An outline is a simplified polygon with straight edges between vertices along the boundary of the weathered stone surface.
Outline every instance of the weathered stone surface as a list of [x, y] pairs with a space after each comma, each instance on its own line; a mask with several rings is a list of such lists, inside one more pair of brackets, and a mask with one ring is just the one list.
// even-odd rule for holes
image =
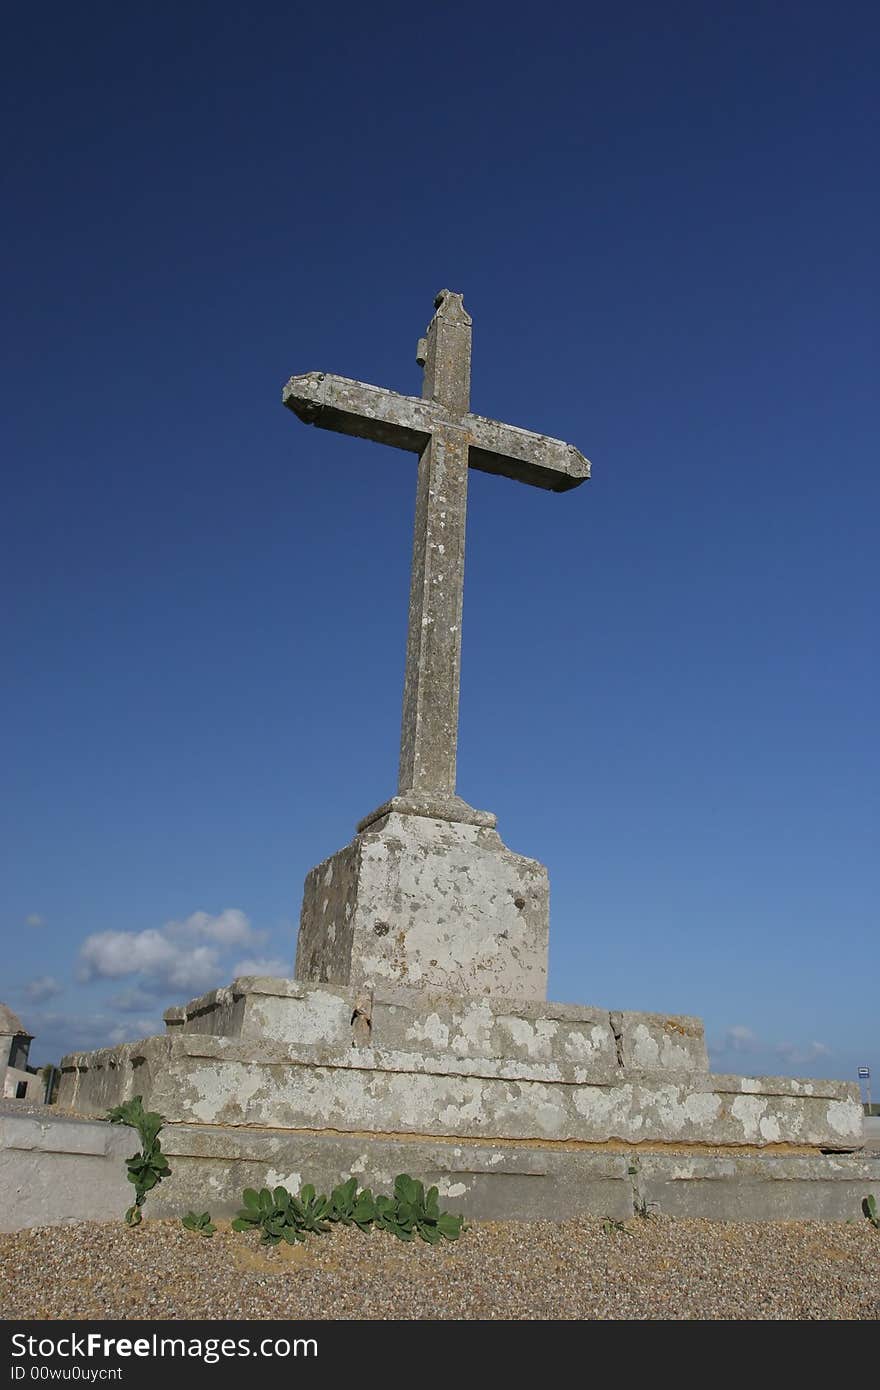
[[[599, 1063], [610, 1080], [618, 1069], [709, 1073], [702, 1020], [692, 1017], [603, 1010], [591, 1007], [493, 995], [480, 997], [384, 985], [374, 991], [270, 977], [246, 977], [165, 1012], [166, 1027], [172, 1030], [305, 1043], [370, 1045], [388, 1050], [416, 1050], [459, 1057], [493, 1057], [505, 1060], [591, 1061], [591, 1079], [597, 1079]], [[360, 1041], [352, 1038], [350, 1023], [355, 1011], [368, 1020], [370, 1030]]]
[[444, 426], [434, 433], [419, 458], [399, 772], [399, 790], [451, 797], [455, 794], [468, 466], [468, 446], [462, 430]]
[[162, 1140], [175, 1174], [162, 1188], [157, 1211], [184, 1209], [201, 1191], [219, 1211], [234, 1205], [244, 1185], [309, 1181], [330, 1185], [354, 1171], [363, 1181], [385, 1186], [398, 1171], [417, 1171], [478, 1215], [528, 1217], [577, 1211], [626, 1216], [641, 1201], [681, 1214], [759, 1219], [856, 1215], [868, 1172], [853, 1161], [820, 1157], [821, 1150], [856, 1150], [862, 1143], [862, 1116], [856, 1086], [823, 1081], [709, 1075], [700, 1020], [497, 997], [472, 997], [384, 986], [374, 991], [264, 978], [244, 978], [167, 1013], [168, 1036], [63, 1059], [61, 1102], [98, 1115], [136, 1092], [170, 1121]]
[[531, 1064], [535, 1061], [586, 1072], [592, 1080], [612, 1080], [617, 1072], [616, 1046], [607, 1011], [499, 998], [469, 999], [433, 995], [423, 999], [407, 998], [403, 992], [381, 991], [374, 995], [371, 1008], [372, 1046], [388, 1051], [422, 1051], [426, 1057], [465, 1059], [493, 1059], [503, 1063]]
[[584, 1058], [457, 1056], [425, 1050], [395, 1050], [347, 1045], [295, 1044], [174, 1032], [168, 1036], [63, 1059], [62, 1102], [86, 1113], [100, 1113], [136, 1092], [172, 1122], [486, 1139], [683, 1144], [752, 1147], [794, 1146], [801, 1150], [854, 1150], [862, 1145], [862, 1112], [855, 1087], [845, 1083], [717, 1076], [681, 1071], [651, 1074], [620, 1069], [610, 1075], [599, 1037], [595, 1056]]
[[610, 1014], [611, 1026], [617, 1041], [620, 1064], [635, 1071], [655, 1072], [660, 1071], [695, 1070], [708, 1071], [708, 1061], [702, 1020], [693, 1017], [657, 1015], [626, 1011], [617, 1011]]
[[469, 413], [460, 415], [434, 403], [328, 373], [312, 372], [291, 377], [283, 391], [283, 403], [303, 421], [336, 432], [377, 442], [409, 452], [421, 453], [434, 430], [453, 422], [465, 432], [469, 450], [469, 465], [483, 471], [510, 477], [547, 490], [568, 491], [589, 479], [591, 464], [575, 447], [555, 438]]
[[168, 1032], [204, 1033], [249, 1039], [300, 1043], [333, 1048], [352, 1046], [352, 1016], [358, 1005], [358, 992], [333, 990], [295, 980], [253, 977], [235, 980], [231, 986], [212, 991], [183, 1005], [165, 1011], [164, 1019]]
[[[560, 1219], [577, 1214], [625, 1219], [644, 1206], [650, 1211], [723, 1220], [861, 1220], [860, 1203], [868, 1191], [880, 1196], [880, 1161], [872, 1159], [661, 1150], [587, 1147], [352, 1135], [180, 1124], [165, 1126], [161, 1140], [173, 1172], [148, 1196], [147, 1216], [177, 1217], [192, 1208], [227, 1217], [239, 1207], [243, 1188], [282, 1184], [295, 1192], [307, 1181], [327, 1190], [353, 1173], [362, 1185], [388, 1190], [399, 1171], [415, 1172], [438, 1187], [448, 1207], [482, 1219]], [[70, 1120], [48, 1109], [39, 1116], [25, 1115], [9, 1126], [0, 1119], [0, 1230], [11, 1230], [82, 1220], [118, 1220], [132, 1199], [123, 1161], [131, 1149], [131, 1133], [96, 1120]]]
[[233, 1208], [243, 1187], [313, 1181], [326, 1188], [352, 1173], [383, 1188], [402, 1170], [417, 1172], [467, 1211], [482, 1216], [626, 1215], [645, 1209], [741, 1219], [854, 1216], [879, 1165], [862, 1159], [821, 1157], [862, 1147], [863, 1117], [856, 1086], [833, 1082], [710, 1075], [700, 1020], [546, 1004], [548, 889], [544, 867], [507, 850], [494, 830], [494, 816], [470, 807], [454, 794], [467, 475], [471, 466], [563, 491], [588, 477], [589, 465], [570, 446], [474, 416], [469, 409], [471, 323], [459, 296], [443, 292], [419, 355], [425, 369], [422, 401], [322, 374], [294, 378], [284, 400], [303, 420], [416, 451], [420, 455], [399, 794], [362, 821], [355, 841], [312, 872], [306, 881], [295, 981], [243, 979], [166, 1014], [167, 1036], [62, 1059], [61, 1102], [96, 1115], [137, 1093], [168, 1120], [162, 1140], [174, 1172], [154, 1197], [154, 1210], [178, 1213], [187, 1206]]
[[826, 1155], [821, 1157], [719, 1154], [638, 1154], [638, 1171], [634, 1178], [636, 1198], [649, 1209], [674, 1217], [699, 1218], [723, 1221], [838, 1221], [863, 1219], [860, 1203], [871, 1190], [880, 1197], [880, 1162], [863, 1157]]
[[390, 1190], [398, 1172], [418, 1173], [427, 1185], [436, 1185], [449, 1209], [484, 1219], [554, 1219], [578, 1213], [624, 1219], [633, 1213], [632, 1181], [627, 1175], [628, 1157], [622, 1152], [555, 1151], [527, 1146], [447, 1143], [428, 1139], [407, 1140], [339, 1135], [312, 1135], [278, 1131], [246, 1132], [221, 1127], [208, 1129], [180, 1125], [162, 1133], [174, 1173], [151, 1199], [153, 1213], [173, 1215], [202, 1201], [220, 1216], [238, 1208], [243, 1187], [282, 1184], [295, 1191], [306, 1181], [328, 1190], [351, 1175], [374, 1190]]
[[669, 1152], [621, 1149], [617, 1151], [516, 1144], [442, 1143], [432, 1139], [400, 1140], [339, 1135], [307, 1135], [269, 1130], [261, 1133], [182, 1126], [166, 1130], [163, 1136], [174, 1172], [151, 1200], [155, 1214], [175, 1215], [205, 1199], [217, 1214], [229, 1214], [239, 1206], [243, 1187], [280, 1183], [292, 1190], [309, 1181], [327, 1190], [353, 1173], [362, 1185], [388, 1190], [399, 1171], [419, 1173], [427, 1184], [436, 1184], [449, 1207], [479, 1219], [562, 1219], [575, 1215], [627, 1219], [643, 1209], [669, 1215], [740, 1221], [787, 1220], [861, 1220], [861, 1201], [872, 1190], [880, 1197], [880, 1161], [847, 1156], [816, 1158], [784, 1155]]
[[[418, 1051], [432, 1057], [491, 1058], [506, 1062], [549, 1061], [589, 1068], [590, 1080], [613, 1079], [619, 1069], [619, 1049], [608, 1011], [587, 1007], [497, 997], [473, 998], [396, 988], [372, 992], [312, 985], [297, 980], [245, 977], [164, 1013], [168, 1031], [281, 1041], [293, 1044], [322, 1044], [325, 1048], [372, 1047], [391, 1052]], [[633, 1025], [661, 1031], [699, 1029], [699, 1019], [632, 1014]], [[687, 1064], [693, 1070], [707, 1072], [706, 1057], [696, 1047]]]
[[66, 1224], [77, 1220], [119, 1218], [131, 1203], [133, 1189], [127, 1179], [125, 1160], [134, 1149], [131, 1130], [79, 1118], [57, 1115], [50, 1108], [40, 1114], [15, 1114], [5, 1109], [0, 1112], [0, 1230], [6, 1231], [50, 1224]]
[[497, 993], [522, 998], [541, 998], [545, 996], [549, 926], [549, 887], [545, 867], [508, 850], [495, 832], [486, 828], [393, 813], [370, 826], [354, 842], [309, 873], [305, 885], [295, 967], [296, 978], [359, 987], [394, 984], [473, 995]]
[[476, 809], [457, 796], [449, 797], [412, 792], [397, 794], [368, 814], [357, 825], [358, 834], [392, 813], [421, 816], [432, 819], [479, 826], [484, 828], [495, 829], [498, 820], [494, 813]]
[[[499, 992], [532, 997], [546, 993], [547, 871], [505, 850], [500, 841], [405, 826], [405, 819], [492, 830], [495, 816], [468, 806], [455, 793], [468, 470], [472, 466], [559, 491], [574, 487], [589, 477], [589, 464], [571, 445], [470, 414], [471, 319], [459, 294], [443, 290], [435, 299], [435, 313], [417, 354], [424, 371], [421, 400], [319, 372], [290, 379], [283, 402], [304, 421], [419, 453], [398, 788], [398, 795], [359, 822], [360, 839], [311, 872], [305, 885], [296, 973], [303, 978], [352, 984], [398, 981], [470, 993]], [[522, 906], [513, 912], [507, 900], [508, 889]]]
[[700, 1020], [688, 1017], [618, 1012], [496, 997], [468, 998], [398, 988], [369, 991], [309, 985], [301, 981], [245, 978], [166, 1014], [169, 1032], [178, 1046], [166, 1053], [162, 1038], [65, 1060], [61, 1100], [98, 1113], [149, 1083], [154, 1104], [174, 1120], [371, 1131], [600, 1142], [621, 1141], [849, 1150], [862, 1146], [863, 1123], [856, 1086], [836, 1082], [710, 1075]]

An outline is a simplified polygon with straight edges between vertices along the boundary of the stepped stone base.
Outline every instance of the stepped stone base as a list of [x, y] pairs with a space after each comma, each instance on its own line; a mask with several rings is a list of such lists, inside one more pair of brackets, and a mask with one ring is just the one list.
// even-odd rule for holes
[[863, 1145], [863, 1116], [856, 1086], [845, 1083], [710, 1074], [700, 1020], [508, 999], [431, 994], [423, 990], [343, 988], [292, 980], [246, 978], [166, 1013], [167, 1035], [63, 1059], [60, 1102], [84, 1114], [99, 1115], [136, 1093], [167, 1119], [163, 1142], [175, 1175], [159, 1188], [153, 1209], [170, 1213], [209, 1200], [219, 1213], [234, 1208], [244, 1186], [312, 1181], [329, 1186], [354, 1172], [363, 1184], [384, 1187], [401, 1170], [437, 1183], [450, 1203], [477, 1217], [557, 1217], [577, 1213], [624, 1216], [643, 1204], [673, 1214], [738, 1219], [854, 1219], [880, 1168], [876, 1160], [845, 1156]]

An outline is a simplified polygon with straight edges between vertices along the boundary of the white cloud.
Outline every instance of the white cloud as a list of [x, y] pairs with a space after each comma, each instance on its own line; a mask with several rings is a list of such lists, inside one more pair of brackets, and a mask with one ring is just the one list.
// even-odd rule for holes
[[136, 985], [122, 990], [109, 998], [108, 1002], [111, 1007], [125, 1013], [145, 1013], [156, 1008], [156, 999], [155, 994]]
[[753, 1031], [744, 1025], [734, 1025], [727, 1032], [725, 1036], [725, 1044], [729, 1050], [748, 1052], [760, 1046], [759, 1040]]
[[235, 978], [243, 976], [262, 976], [288, 978], [292, 976], [292, 962], [275, 957], [247, 957], [237, 962], [232, 968], [232, 976]]
[[149, 928], [139, 932], [107, 931], [88, 935], [80, 949], [79, 979], [84, 982], [97, 979], [118, 979], [139, 975], [141, 987], [150, 990], [206, 990], [218, 982], [222, 972], [221, 953], [232, 946], [261, 944], [265, 934], [254, 931], [246, 915], [238, 909], [228, 909], [214, 916], [200, 910], [180, 921], [170, 921], [160, 928]]
[[801, 1065], [832, 1055], [832, 1049], [820, 1041], [812, 1041], [805, 1045], [798, 1045], [787, 1042], [779, 1043], [775, 1049], [776, 1054], [784, 1061], [792, 1065]]
[[168, 1005], [193, 997], [242, 975], [291, 976], [292, 961], [269, 955], [266, 946], [268, 932], [255, 930], [243, 910], [230, 908], [213, 915], [201, 910], [159, 926], [136, 931], [110, 930], [91, 933], [81, 942], [76, 976], [82, 984], [112, 982], [117, 988], [91, 1019], [82, 1019], [54, 1014], [48, 1027], [48, 1046], [57, 1038], [62, 1051], [104, 1046], [164, 1032], [160, 1011]]
[[227, 909], [215, 916], [203, 911], [195, 912], [181, 922], [169, 922], [162, 930], [172, 939], [188, 942], [203, 941], [222, 947], [228, 947], [254, 943], [264, 938], [264, 933], [255, 933], [245, 913], [237, 909]]
[[207, 946], [189, 947], [171, 940], [159, 930], [148, 929], [138, 933], [111, 931], [89, 935], [81, 946], [79, 978], [84, 982], [96, 979], [114, 979], [132, 975], [140, 975], [155, 986], [196, 990], [207, 987], [220, 968], [217, 951]]
[[37, 928], [45, 926], [45, 919], [38, 914], [34, 913], [35, 914], [29, 914], [25, 919], [25, 924], [30, 927]]
[[107, 1029], [107, 1044], [113, 1046], [125, 1042], [135, 1041], [148, 1037], [163, 1034], [165, 1030], [163, 1021], [155, 1016], [147, 1016], [126, 1020], [126, 1022], [113, 1025]]
[[25, 998], [31, 1003], [40, 1003], [55, 997], [63, 992], [63, 987], [53, 976], [46, 975], [35, 978], [26, 984], [23, 991]]
[[36, 1037], [31, 1049], [31, 1059], [36, 1066], [49, 1059], [57, 1063], [64, 1054], [75, 1051], [83, 1051], [115, 1045], [123, 1041], [130, 1041], [164, 1032], [164, 1025], [159, 1015], [138, 1017], [123, 1024], [110, 1014], [96, 1012], [85, 1015], [57, 1012], [50, 1010], [36, 1010], [29, 1018], [29, 1029]]
[[801, 1067], [833, 1055], [832, 1048], [820, 1041], [812, 1041], [806, 1044], [796, 1044], [789, 1041], [777, 1042], [763, 1039], [747, 1026], [737, 1024], [728, 1028], [719, 1044], [712, 1046], [713, 1066], [728, 1060], [741, 1064], [744, 1058], [749, 1058], [760, 1066], [771, 1070], [776, 1067], [790, 1068]]

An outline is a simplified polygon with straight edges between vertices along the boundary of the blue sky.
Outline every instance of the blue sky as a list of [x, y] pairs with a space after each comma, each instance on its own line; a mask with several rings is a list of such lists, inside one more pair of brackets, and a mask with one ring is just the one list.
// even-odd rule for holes
[[3, 88], [13, 152], [5, 176], [5, 300], [12, 313], [2, 377], [7, 440], [2, 524], [4, 748], [2, 919], [8, 943], [2, 993], [37, 1034], [34, 1059], [153, 1030], [162, 1010], [252, 964], [290, 969], [304, 873], [350, 838], [356, 821], [395, 788], [415, 473], [412, 456], [305, 428], [279, 404], [288, 375], [319, 368], [418, 394], [414, 349], [441, 286], [462, 291], [474, 321], [473, 409], [573, 441], [595, 464], [592, 482], [561, 496], [475, 473], [470, 480], [459, 792], [496, 813], [507, 844], [550, 865], [552, 998], [704, 1016], [717, 1069], [850, 1076], [862, 1061], [879, 1067], [877, 886], [877, 354], [876, 5], [795, 3], [558, 5], [523, 12], [478, 1], [465, 6], [110, 6], [21, 8], [7, 20]]

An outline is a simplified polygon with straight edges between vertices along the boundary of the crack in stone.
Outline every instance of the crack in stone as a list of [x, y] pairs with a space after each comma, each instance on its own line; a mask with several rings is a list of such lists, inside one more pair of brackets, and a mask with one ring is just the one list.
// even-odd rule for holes
[[619, 1068], [624, 1068], [623, 1043], [623, 1026], [622, 1017], [619, 1012], [611, 1012], [609, 1015], [610, 1026], [614, 1037], [616, 1050], [617, 1064]]

